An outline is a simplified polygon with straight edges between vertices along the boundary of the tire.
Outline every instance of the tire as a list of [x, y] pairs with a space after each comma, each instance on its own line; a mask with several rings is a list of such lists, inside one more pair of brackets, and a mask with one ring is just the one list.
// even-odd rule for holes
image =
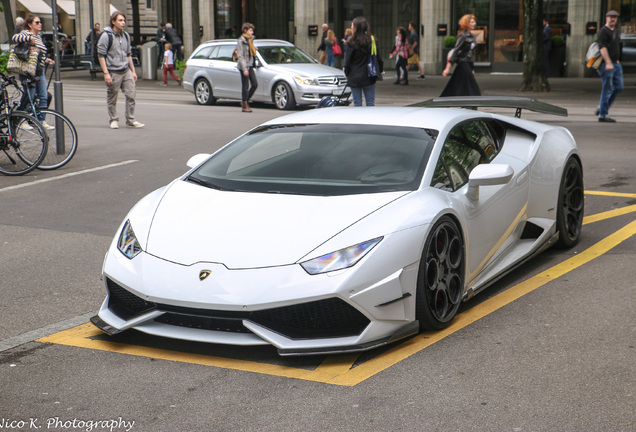
[[275, 86], [272, 92], [272, 100], [278, 109], [283, 110], [291, 110], [295, 108], [296, 104], [294, 96], [292, 91], [288, 84], [284, 82], [278, 82]]
[[48, 138], [48, 150], [44, 159], [37, 168], [41, 170], [51, 170], [59, 168], [68, 163], [76, 153], [78, 145], [78, 138], [76, 129], [73, 124], [67, 117], [60, 113], [53, 110], [43, 109], [39, 113], [45, 116], [44, 120], [48, 125], [56, 127], [51, 130], [46, 130]]
[[418, 274], [416, 302], [416, 318], [419, 322], [421, 330], [440, 330], [450, 325], [458, 310], [463, 296], [465, 273], [465, 251], [464, 242], [460, 231], [455, 222], [449, 216], [443, 216], [434, 226], [425, 243]]
[[[34, 171], [46, 156], [48, 145], [48, 140], [46, 132], [43, 127], [37, 119], [25, 113], [17, 112], [9, 114], [8, 121], [6, 116], [0, 117], [0, 127], [2, 130], [0, 140], [0, 173], [12, 176], [22, 175]], [[11, 134], [9, 134], [9, 126], [11, 129]]]
[[584, 213], [584, 193], [582, 167], [579, 161], [572, 156], [567, 162], [564, 169], [560, 183], [556, 224], [559, 235], [557, 246], [561, 248], [571, 248], [579, 242]]
[[198, 104], [203, 105], [212, 105], [216, 103], [216, 98], [214, 98], [212, 88], [209, 82], [203, 78], [199, 78], [195, 83], [194, 90], [195, 98]]

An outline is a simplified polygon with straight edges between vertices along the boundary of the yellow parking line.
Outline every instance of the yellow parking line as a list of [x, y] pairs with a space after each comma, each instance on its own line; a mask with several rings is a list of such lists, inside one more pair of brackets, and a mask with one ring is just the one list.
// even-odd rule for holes
[[605, 191], [583, 191], [586, 195], [607, 196], [619, 197], [632, 198], [636, 198], [636, 194], [632, 193], [607, 192]]
[[[584, 225], [604, 220], [615, 217], [621, 216], [629, 213], [636, 212], [636, 205], [632, 205], [630, 206], [624, 207], [584, 217], [583, 222]], [[609, 192], [597, 191], [585, 191], [584, 193], [587, 195], [602, 196], [621, 197], [628, 198], [636, 198], [636, 194], [626, 193]]]
[[[636, 234], [636, 221], [634, 221], [579, 254], [533, 277], [458, 315], [449, 327], [439, 332], [419, 334], [397, 345], [386, 352], [356, 366], [360, 353], [353, 354], [328, 356], [317, 368], [313, 370], [198, 354], [192, 354], [92, 339], [103, 333], [89, 323], [39, 339], [38, 342], [59, 344], [145, 357], [245, 371], [345, 386], [353, 386], [388, 368], [525, 295], [600, 256]], [[587, 217], [587, 223], [636, 211], [635, 205]], [[609, 195], [609, 193], [586, 192], [586, 194], [599, 195]]]
[[591, 223], [600, 221], [630, 213], [636, 212], [636, 205], [632, 205], [630, 206], [624, 207], [596, 214], [589, 216], [584, 217], [583, 222], [584, 225]]

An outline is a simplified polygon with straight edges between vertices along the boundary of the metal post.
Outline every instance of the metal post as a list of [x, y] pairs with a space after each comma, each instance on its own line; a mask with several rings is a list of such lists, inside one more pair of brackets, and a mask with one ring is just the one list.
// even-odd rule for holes
[[[57, 27], [58, 23], [57, 4], [57, 0], [52, 0], [51, 3], [53, 26], [53, 32], [54, 66], [54, 90], [55, 110], [63, 114], [63, 88], [60, 79], [60, 60]], [[64, 154], [65, 150], [64, 133], [64, 123], [56, 117], [55, 131], [56, 135], [56, 154]]]

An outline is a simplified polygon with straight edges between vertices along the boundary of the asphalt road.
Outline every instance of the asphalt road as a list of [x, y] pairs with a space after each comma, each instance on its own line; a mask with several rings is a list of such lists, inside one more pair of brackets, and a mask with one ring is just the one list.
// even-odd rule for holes
[[[593, 114], [601, 84], [596, 79], [552, 79], [553, 92], [530, 96], [569, 108], [569, 118], [530, 114], [524, 117], [568, 126], [579, 143], [584, 166], [587, 218], [580, 244], [571, 250], [549, 250], [465, 304], [457, 326], [443, 335], [427, 335], [359, 356], [279, 358], [271, 348], [238, 348], [170, 341], [130, 333], [110, 340], [84, 325], [97, 310], [106, 293], [100, 278], [102, 259], [121, 220], [138, 199], [183, 173], [190, 155], [212, 151], [252, 127], [283, 114], [270, 106], [257, 105], [252, 114], [243, 114], [235, 101], [204, 107], [196, 105], [193, 96], [176, 87], [161, 88], [155, 81], [138, 83], [137, 118], [146, 128], [108, 130], [104, 84], [78, 72], [64, 75], [64, 111], [78, 126], [80, 150], [68, 166], [56, 171], [32, 173], [22, 177], [0, 177], [0, 429], [25, 430], [92, 431], [301, 431], [349, 430], [372, 431], [636, 431], [636, 256], [636, 179], [634, 175], [636, 116], [636, 79], [627, 77], [625, 90], [610, 113], [620, 122], [613, 125], [597, 123]], [[378, 86], [378, 105], [403, 105], [438, 95], [445, 83], [440, 76], [412, 82], [409, 87], [392, 86], [390, 77]], [[519, 76], [477, 76], [484, 95], [518, 95]]]

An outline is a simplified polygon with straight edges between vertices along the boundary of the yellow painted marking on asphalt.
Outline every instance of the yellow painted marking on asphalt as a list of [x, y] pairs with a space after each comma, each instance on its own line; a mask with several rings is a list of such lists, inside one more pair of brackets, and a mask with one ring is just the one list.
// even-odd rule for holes
[[[355, 366], [359, 353], [329, 356], [314, 370], [198, 354], [192, 354], [91, 339], [104, 333], [89, 323], [39, 339], [38, 342], [52, 343], [145, 357], [245, 371], [345, 386], [354, 386], [469, 325], [512, 302], [602, 255], [629, 238], [636, 234], [636, 221], [634, 221], [579, 254], [533, 277], [458, 315], [449, 328], [433, 333], [422, 333], [410, 338], [384, 353]], [[589, 223], [636, 211], [636, 205], [587, 217]], [[636, 194], [620, 194], [586, 191], [585, 194], [598, 195], [636, 197]]]
[[340, 375], [350, 369], [354, 360], [351, 356], [343, 357], [328, 357], [323, 364], [314, 370], [307, 370], [291, 367], [207, 355], [177, 352], [169, 350], [146, 347], [93, 339], [93, 337], [105, 334], [90, 323], [87, 323], [37, 340], [36, 342], [51, 343], [131, 355], [194, 364], [266, 374], [319, 382], [327, 382], [335, 376]]
[[629, 206], [617, 209], [611, 210], [593, 215], [584, 217], [583, 222], [584, 225], [624, 215], [629, 213], [636, 212], [636, 205]]
[[620, 197], [631, 198], [636, 198], [636, 194], [632, 193], [607, 192], [603, 191], [587, 191], [583, 192], [587, 195], [606, 196]]
[[[591, 223], [597, 222], [611, 218], [620, 216], [634, 212], [636, 212], [636, 205], [632, 205], [630, 206], [624, 207], [584, 217], [583, 221], [583, 225]], [[618, 197], [631, 198], [636, 198], [636, 194], [626, 193], [609, 192], [597, 191], [585, 191], [585, 195], [604, 196]]]

